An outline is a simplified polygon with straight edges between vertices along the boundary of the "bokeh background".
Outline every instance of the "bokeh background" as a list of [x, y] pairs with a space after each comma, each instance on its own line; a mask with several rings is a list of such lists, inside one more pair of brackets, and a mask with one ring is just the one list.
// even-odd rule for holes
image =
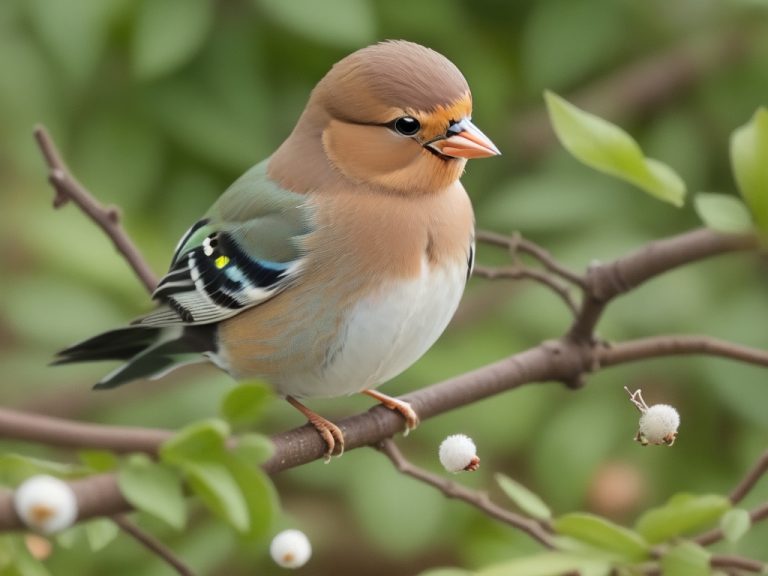
[[[476, 122], [504, 151], [502, 158], [471, 162], [464, 181], [475, 203], [479, 227], [505, 232], [518, 230], [576, 269], [618, 256], [646, 241], [700, 225], [689, 203], [680, 211], [578, 164], [556, 144], [543, 113], [541, 91], [550, 89], [630, 130], [647, 153], [679, 170], [691, 191], [735, 191], [728, 158], [728, 135], [768, 99], [768, 3], [762, 0], [546, 0], [538, 1], [466, 0], [2, 0], [0, 8], [0, 400], [6, 406], [93, 422], [173, 427], [216, 414], [216, 405], [232, 382], [213, 368], [187, 369], [156, 383], [140, 383], [102, 394], [89, 389], [107, 366], [47, 367], [53, 352], [69, 343], [125, 322], [148, 309], [147, 295], [108, 242], [72, 205], [54, 212], [45, 169], [31, 135], [35, 123], [44, 123], [58, 142], [75, 175], [102, 200], [122, 206], [126, 226], [158, 273], [164, 271], [177, 238], [241, 172], [270, 153], [289, 133], [312, 87], [334, 62], [355, 49], [381, 39], [404, 38], [428, 45], [454, 60], [473, 86]], [[720, 360], [676, 358], [608, 370], [592, 377], [586, 389], [572, 393], [555, 384], [532, 385], [427, 422], [399, 445], [416, 463], [438, 471], [437, 444], [448, 433], [464, 432], [476, 439], [483, 462], [480, 472], [458, 478], [469, 486], [493, 490], [493, 472], [505, 472], [537, 490], [558, 512], [588, 509], [628, 523], [641, 511], [679, 491], [726, 492], [766, 447], [768, 382], [765, 371]], [[316, 554], [304, 574], [412, 575], [434, 565], [480, 566], [534, 549], [529, 539], [396, 473], [384, 458], [371, 450], [356, 450], [329, 465], [315, 463], [276, 477], [288, 524], [302, 528], [313, 541]], [[753, 258], [736, 256], [699, 264], [658, 279], [613, 305], [599, 329], [603, 339], [621, 339], [673, 332], [706, 333], [763, 348], [768, 348], [766, 275]], [[384, 389], [392, 394], [404, 392], [476, 367], [562, 333], [570, 320], [561, 302], [539, 287], [474, 279], [453, 325], [422, 361]], [[278, 574], [266, 555], [268, 541], [246, 542], [202, 510], [183, 534], [139, 518], [202, 574]], [[48, 562], [52, 574], [166, 575], [171, 571], [124, 536], [94, 555], [85, 545], [56, 550]], [[682, 415], [680, 438], [673, 448], [642, 448], [632, 442], [638, 417], [621, 388], [642, 387], [649, 403], [675, 403]], [[280, 431], [303, 422], [293, 410], [275, 400], [260, 431]], [[337, 418], [368, 408], [367, 398], [311, 402], [324, 415]], [[767, 530], [757, 529], [734, 550], [768, 560]], [[68, 462], [73, 454], [2, 441], [1, 449]], [[501, 262], [496, 252], [480, 249], [480, 262]], [[765, 485], [749, 501], [768, 495]]]

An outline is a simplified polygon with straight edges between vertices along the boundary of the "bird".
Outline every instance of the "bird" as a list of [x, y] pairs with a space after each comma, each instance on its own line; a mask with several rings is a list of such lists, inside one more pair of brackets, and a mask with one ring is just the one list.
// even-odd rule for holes
[[151, 295], [156, 308], [128, 325], [99, 334], [58, 352], [53, 364], [107, 360], [123, 362], [93, 387], [106, 390], [137, 379], [158, 379], [182, 365], [210, 361], [237, 380], [261, 378], [305, 416], [326, 442], [326, 458], [343, 453], [344, 437], [340, 427], [304, 406], [303, 399], [365, 393], [404, 416], [406, 433], [417, 426], [420, 419], [409, 403], [380, 393], [376, 388], [410, 367], [435, 343], [456, 311], [475, 259], [474, 216], [470, 199], [460, 181], [468, 159], [499, 156], [499, 149], [472, 123], [472, 96], [466, 79], [452, 62], [432, 49], [406, 40], [387, 40], [360, 49], [339, 60], [316, 85], [292, 132], [273, 154], [243, 173], [179, 239], [168, 271]]

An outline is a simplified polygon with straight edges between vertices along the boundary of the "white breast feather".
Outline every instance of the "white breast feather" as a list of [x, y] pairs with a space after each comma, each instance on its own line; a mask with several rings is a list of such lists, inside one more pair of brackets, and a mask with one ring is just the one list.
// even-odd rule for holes
[[434, 268], [424, 261], [421, 274], [417, 279], [382, 286], [380, 290], [358, 302], [347, 316], [345, 336], [338, 352], [321, 372], [283, 381], [279, 387], [280, 393], [308, 397], [339, 396], [375, 387], [395, 377], [417, 361], [435, 342], [445, 329], [457, 309], [466, 281], [466, 264], [458, 264], [448, 267]]

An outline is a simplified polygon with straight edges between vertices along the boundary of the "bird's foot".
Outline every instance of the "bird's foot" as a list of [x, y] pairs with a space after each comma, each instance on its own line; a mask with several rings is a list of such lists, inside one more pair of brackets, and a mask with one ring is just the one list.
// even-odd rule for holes
[[406, 428], [403, 436], [407, 436], [409, 432], [417, 427], [420, 422], [419, 416], [408, 402], [394, 398], [374, 390], [364, 390], [363, 393], [379, 401], [381, 404], [390, 409], [398, 412], [403, 416], [406, 422]]
[[339, 457], [344, 453], [344, 436], [342, 431], [337, 425], [309, 409], [291, 396], [287, 396], [286, 399], [289, 403], [301, 412], [316, 429], [324, 441], [327, 448], [324, 454], [326, 463], [330, 462], [331, 456], [335, 455]]

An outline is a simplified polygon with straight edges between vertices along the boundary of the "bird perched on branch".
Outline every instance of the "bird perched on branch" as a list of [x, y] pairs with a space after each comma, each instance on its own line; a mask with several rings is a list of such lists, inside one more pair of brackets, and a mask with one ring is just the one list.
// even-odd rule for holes
[[360, 50], [339, 61], [316, 86], [294, 130], [276, 152], [241, 176], [180, 239], [169, 270], [152, 295], [159, 307], [128, 326], [101, 334], [59, 352], [55, 364], [99, 360], [125, 361], [94, 387], [111, 388], [139, 378], [157, 378], [182, 365], [209, 360], [237, 379], [263, 377], [319, 430], [328, 446], [327, 455], [343, 452], [343, 434], [337, 426], [300, 404], [299, 398], [342, 396], [362, 391], [405, 416], [407, 430], [418, 425], [418, 416], [406, 402], [380, 394], [375, 388], [408, 368], [432, 346], [455, 312], [474, 261], [474, 220], [470, 202], [460, 181], [467, 159], [498, 155], [498, 149], [471, 121], [472, 99], [466, 80], [453, 64], [437, 52], [407, 41], [387, 41]]

